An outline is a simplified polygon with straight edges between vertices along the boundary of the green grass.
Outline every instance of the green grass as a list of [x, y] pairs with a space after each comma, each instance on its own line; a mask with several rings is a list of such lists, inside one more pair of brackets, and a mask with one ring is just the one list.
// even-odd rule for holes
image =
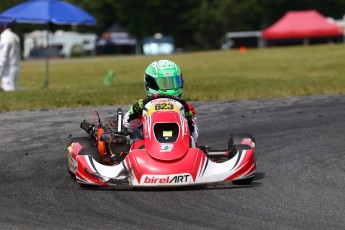
[[[20, 90], [15, 92], [0, 92], [0, 111], [84, 106], [91, 105], [131, 104], [139, 98], [145, 97], [145, 92], [143, 86], [143, 73], [148, 64], [155, 60], [165, 58], [175, 61], [182, 68], [185, 84], [183, 97], [187, 100], [199, 101], [253, 98], [262, 98], [345, 93], [345, 44], [302, 47], [293, 47], [258, 49], [250, 49], [245, 53], [241, 53], [237, 50], [185, 53], [166, 56], [143, 56], [139, 55], [129, 56], [115, 56], [87, 58], [50, 60], [49, 83], [49, 89], [44, 89], [45, 71], [45, 60], [39, 60], [22, 61], [19, 82]], [[115, 70], [114, 84], [106, 87], [103, 83], [105, 72], [109, 69]]]

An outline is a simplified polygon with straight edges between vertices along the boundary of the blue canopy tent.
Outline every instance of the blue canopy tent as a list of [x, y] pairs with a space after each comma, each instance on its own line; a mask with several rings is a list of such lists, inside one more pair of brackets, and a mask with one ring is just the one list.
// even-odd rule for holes
[[[95, 25], [96, 23], [95, 18], [80, 8], [67, 2], [60, 0], [30, 0], [23, 3], [16, 5], [0, 14], [0, 19], [6, 20], [15, 21], [18, 23], [37, 24], [47, 24], [49, 32], [49, 23], [60, 25]], [[46, 69], [45, 88], [48, 88], [49, 80], [49, 54], [46, 59]], [[47, 46], [49, 46], [48, 33], [47, 34]]]

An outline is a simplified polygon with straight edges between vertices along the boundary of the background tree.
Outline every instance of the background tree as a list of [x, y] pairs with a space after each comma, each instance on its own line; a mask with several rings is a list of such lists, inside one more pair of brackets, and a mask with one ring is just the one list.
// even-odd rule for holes
[[[54, 26], [53, 29], [57, 29], [76, 30], [82, 32], [93, 32], [99, 35], [114, 23], [119, 23], [125, 30], [134, 35], [140, 42], [145, 36], [150, 36], [157, 32], [173, 36], [177, 46], [187, 50], [195, 50], [216, 49], [223, 43], [225, 32], [234, 31], [261, 30], [269, 26], [285, 14], [288, 10], [300, 10], [315, 9], [325, 16], [337, 19], [342, 18], [345, 13], [345, 0], [274, 0], [248, 0], [244, 1], [232, 0], [179, 0], [175, 1], [153, 0], [141, 1], [143, 0], [104, 0], [100, 1], [90, 0], [66, 0], [84, 9], [97, 19], [97, 26], [80, 26], [76, 27], [64, 26]], [[33, 25], [27, 24], [23, 25], [15, 24], [15, 30], [22, 36], [24, 32], [29, 32], [35, 29], [46, 29], [41, 25]], [[1, 0], [0, 11], [1, 12], [25, 0]]]

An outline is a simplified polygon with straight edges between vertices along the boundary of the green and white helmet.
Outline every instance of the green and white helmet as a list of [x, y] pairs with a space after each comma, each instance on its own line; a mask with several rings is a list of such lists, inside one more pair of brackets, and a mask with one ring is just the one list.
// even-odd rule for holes
[[183, 83], [182, 74], [180, 68], [173, 62], [169, 60], [158, 60], [160, 61], [155, 61], [148, 66], [145, 71], [144, 76], [144, 84], [147, 96], [151, 96], [153, 94], [166, 94], [181, 97], [183, 89]]

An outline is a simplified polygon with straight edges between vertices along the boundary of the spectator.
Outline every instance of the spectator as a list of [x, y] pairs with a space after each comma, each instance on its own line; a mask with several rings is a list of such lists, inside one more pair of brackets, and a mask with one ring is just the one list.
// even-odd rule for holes
[[1, 84], [2, 90], [7, 91], [14, 91], [18, 89], [17, 84], [21, 58], [20, 53], [20, 39], [9, 27], [10, 24], [7, 22], [0, 22], [0, 74]]

